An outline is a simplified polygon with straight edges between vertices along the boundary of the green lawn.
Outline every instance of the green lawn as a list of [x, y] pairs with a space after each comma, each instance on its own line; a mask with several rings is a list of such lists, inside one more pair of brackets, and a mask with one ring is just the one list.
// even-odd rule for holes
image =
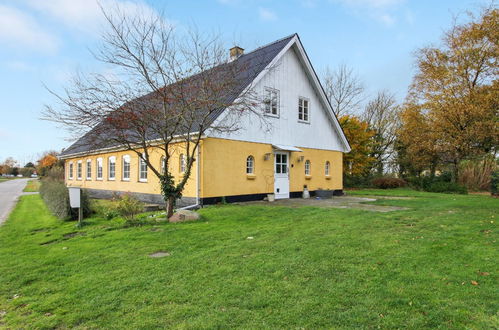
[[23, 190], [25, 192], [38, 192], [40, 187], [40, 181], [38, 180], [39, 179], [29, 180], [26, 186]]
[[[75, 223], [59, 222], [49, 215], [38, 195], [24, 196], [8, 220], [0, 229], [0, 328], [147, 328], [164, 327], [187, 328], [420, 328], [424, 327], [490, 329], [499, 327], [499, 281], [497, 231], [499, 200], [484, 196], [465, 196], [421, 193], [407, 190], [389, 191], [357, 191], [350, 194], [412, 196], [412, 199], [382, 200], [376, 203], [409, 207], [406, 211], [383, 213], [346, 209], [293, 208], [227, 205], [202, 209], [203, 222], [174, 224], [150, 222], [142, 226], [125, 228], [121, 220], [89, 219], [82, 229], [75, 229]], [[169, 252], [170, 257], [150, 259], [147, 254], [161, 250]]]

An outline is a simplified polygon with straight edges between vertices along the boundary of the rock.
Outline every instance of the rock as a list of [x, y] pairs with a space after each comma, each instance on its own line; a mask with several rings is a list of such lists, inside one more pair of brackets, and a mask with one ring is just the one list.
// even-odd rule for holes
[[159, 251], [151, 254], [149, 254], [149, 257], [154, 258], [159, 258], [166, 257], [172, 255], [168, 252], [164, 251]]
[[251, 236], [250, 236], [246, 238], [249, 240], [253, 240], [255, 238]]
[[169, 222], [178, 222], [193, 221], [198, 220], [200, 219], [200, 215], [196, 212], [187, 210], [178, 210], [169, 218]]

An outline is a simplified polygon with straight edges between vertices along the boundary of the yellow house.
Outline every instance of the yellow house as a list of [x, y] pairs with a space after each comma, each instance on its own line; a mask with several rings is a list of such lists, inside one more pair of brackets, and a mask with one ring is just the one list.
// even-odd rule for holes
[[[305, 188], [313, 195], [318, 190], [329, 190], [342, 195], [342, 153], [351, 151], [349, 145], [326, 97], [297, 33], [244, 54], [242, 48], [233, 48], [230, 53], [239, 55], [233, 61], [250, 61], [255, 58], [264, 59], [266, 65], [251, 73], [253, 89], [268, 99], [263, 111], [270, 128], [263, 130], [250, 115], [239, 120], [241, 129], [227, 134], [208, 130], [200, 143], [193, 169], [182, 198], [176, 204], [181, 206], [213, 204], [224, 200], [228, 202], [260, 200], [272, 193], [276, 199], [301, 197]], [[61, 158], [65, 160], [67, 186], [78, 186], [86, 189], [96, 197], [106, 198], [118, 193], [130, 192], [142, 200], [154, 203], [162, 203], [159, 181], [134, 152], [118, 148], [94, 149], [85, 144], [85, 136], [62, 152]], [[180, 148], [171, 161], [170, 171], [178, 181], [185, 171], [185, 156]], [[161, 154], [155, 150], [150, 150], [150, 161], [161, 165]]]

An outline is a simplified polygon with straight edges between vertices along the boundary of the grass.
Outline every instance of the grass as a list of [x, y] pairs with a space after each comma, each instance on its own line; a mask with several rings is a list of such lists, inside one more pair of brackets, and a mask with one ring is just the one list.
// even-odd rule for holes
[[[410, 196], [411, 199], [381, 200], [376, 203], [409, 207], [406, 211], [378, 213], [349, 209], [322, 209], [309, 207], [289, 209], [277, 207], [226, 205], [206, 208], [200, 211], [203, 217], [201, 222], [171, 224], [150, 220], [142, 226], [125, 227], [121, 219], [107, 220], [94, 217], [81, 229], [75, 229], [75, 222], [61, 222], [50, 216], [38, 195], [23, 196], [10, 218], [0, 229], [0, 328], [154, 328], [159, 327], [192, 328], [426, 328], [432, 327], [481, 329], [498, 327], [499, 293], [497, 223], [499, 200], [484, 196], [431, 194], [406, 190], [380, 191], [355, 191], [355, 194]], [[171, 256], [157, 259], [149, 258], [147, 254], [166, 250]]]
[[38, 192], [40, 187], [40, 181], [36, 179], [34, 180], [32, 180], [28, 181], [26, 186], [23, 190], [23, 192]]

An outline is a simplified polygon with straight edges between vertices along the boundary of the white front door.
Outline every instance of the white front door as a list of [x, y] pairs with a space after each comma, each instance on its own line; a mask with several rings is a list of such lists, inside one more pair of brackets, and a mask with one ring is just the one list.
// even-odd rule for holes
[[274, 167], [275, 171], [275, 175], [274, 190], [275, 198], [278, 199], [289, 198], [289, 152], [284, 152], [278, 151], [280, 152], [275, 152], [275, 165]]

